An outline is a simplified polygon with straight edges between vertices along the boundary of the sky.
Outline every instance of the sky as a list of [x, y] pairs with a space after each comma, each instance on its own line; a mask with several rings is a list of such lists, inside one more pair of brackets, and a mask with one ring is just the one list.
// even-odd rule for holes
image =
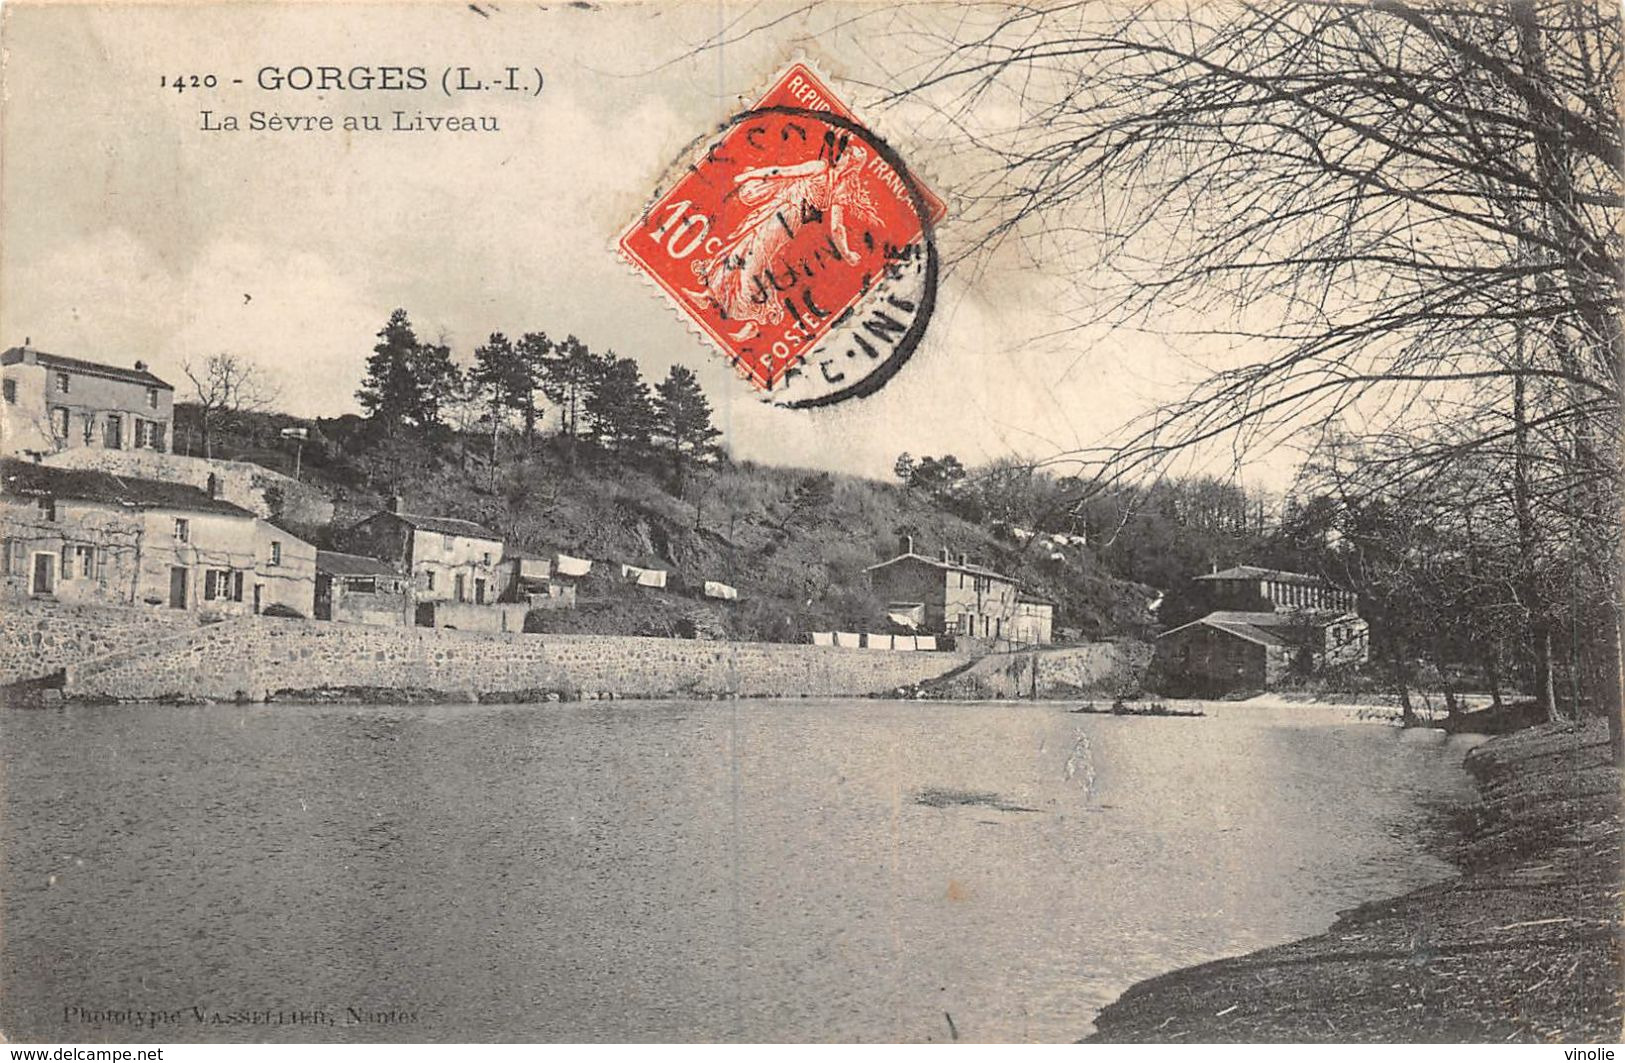
[[[1174, 394], [1194, 370], [1175, 333], [1063, 331], [1078, 311], [1066, 261], [1034, 263], [1014, 249], [945, 275], [928, 335], [909, 363], [877, 395], [813, 411], [770, 407], [613, 249], [614, 241], [702, 136], [761, 93], [789, 63], [804, 58], [950, 205], [938, 242], [950, 258], [975, 234], [957, 225], [955, 194], [975, 173], [924, 108], [884, 103], [919, 43], [865, 32], [870, 7], [750, 4], [489, 5], [89, 5], [8, 3], [4, 8], [4, 108], [0, 136], [0, 342], [123, 365], [142, 359], [186, 397], [182, 363], [227, 351], [264, 366], [290, 413], [321, 417], [356, 411], [354, 396], [376, 333], [395, 307], [405, 307], [422, 337], [444, 339], [465, 362], [490, 332], [574, 334], [594, 349], [636, 358], [651, 381], [676, 363], [697, 371], [736, 458], [886, 477], [899, 453], [956, 455], [969, 465], [1010, 454], [1040, 459], [1099, 441], [1122, 422]], [[257, 84], [262, 68], [422, 66], [436, 83], [445, 68], [541, 70], [540, 95], [378, 90], [268, 91]], [[205, 131], [201, 111], [247, 123], [251, 111], [288, 115], [489, 114], [501, 132], [484, 134]], [[962, 7], [919, 7], [912, 16], [962, 34]], [[218, 85], [175, 92], [159, 80], [214, 75]]]

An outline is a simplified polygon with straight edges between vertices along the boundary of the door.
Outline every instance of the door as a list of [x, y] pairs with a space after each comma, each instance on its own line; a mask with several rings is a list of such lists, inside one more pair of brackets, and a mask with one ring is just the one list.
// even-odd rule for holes
[[49, 595], [54, 593], [57, 569], [57, 558], [54, 553], [41, 552], [32, 554], [33, 560], [29, 594], [36, 595]]
[[188, 570], [182, 567], [171, 567], [170, 576], [169, 607], [173, 609], [187, 609], [187, 601]]
[[461, 603], [465, 601], [465, 577], [461, 574], [457, 574], [454, 579], [454, 601]]
[[264, 586], [260, 584], [255, 584], [253, 588], [253, 613], [257, 615], [261, 613], [262, 607], [262, 597]]
[[475, 578], [475, 600], [476, 604], [485, 604], [486, 598], [486, 581], [482, 578]]

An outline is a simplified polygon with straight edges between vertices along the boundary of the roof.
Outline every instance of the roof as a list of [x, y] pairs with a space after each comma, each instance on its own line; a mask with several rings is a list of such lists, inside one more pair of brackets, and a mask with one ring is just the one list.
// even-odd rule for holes
[[1262, 645], [1288, 647], [1315, 641], [1312, 635], [1341, 620], [1354, 618], [1353, 614], [1342, 612], [1326, 612], [1316, 616], [1287, 612], [1214, 611], [1199, 619], [1164, 632], [1159, 638], [1165, 638], [1198, 625], [1207, 626], [1253, 643]]
[[386, 511], [384, 511], [419, 530], [449, 535], [481, 539], [499, 543], [503, 541], [501, 536], [474, 522], [455, 518]]
[[1270, 580], [1278, 582], [1319, 586], [1329, 585], [1325, 579], [1312, 575], [1247, 565], [1240, 565], [1215, 572], [1194, 577], [1196, 580], [1217, 581], [1240, 580]]
[[116, 475], [95, 470], [58, 468], [15, 459], [0, 460], [0, 479], [5, 493], [25, 496], [76, 499], [135, 509], [166, 509], [254, 518], [254, 513], [221, 499], [212, 497], [205, 491], [187, 484]]
[[50, 353], [24, 347], [12, 347], [0, 353], [0, 364], [8, 365], [23, 363], [26, 354], [32, 354], [39, 365], [54, 369], [66, 370], [139, 384], [174, 391], [172, 386], [147, 370], [114, 366]]
[[316, 567], [319, 572], [342, 576], [375, 576], [398, 577], [402, 574], [385, 562], [374, 558], [334, 551], [318, 550], [316, 556]]
[[1011, 583], [1018, 582], [1013, 578], [983, 566], [948, 562], [913, 553], [904, 553], [893, 558], [867, 567], [865, 571], [872, 571], [898, 563], [911, 560], [945, 571], [965, 572], [988, 577]]

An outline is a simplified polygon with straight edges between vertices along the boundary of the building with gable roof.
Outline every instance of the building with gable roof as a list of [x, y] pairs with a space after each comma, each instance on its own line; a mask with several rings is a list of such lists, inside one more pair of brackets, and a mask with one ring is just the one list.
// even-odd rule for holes
[[133, 369], [43, 352], [24, 345], [0, 353], [0, 453], [10, 456], [46, 455], [77, 448], [169, 452], [173, 436], [173, 387], [149, 371], [145, 363], [136, 360]]
[[351, 527], [344, 536], [347, 550], [386, 562], [409, 576], [411, 593], [417, 603], [445, 602], [484, 605], [498, 603], [505, 591], [502, 564], [504, 544], [502, 536], [474, 522], [460, 519], [403, 512], [398, 496], [390, 498], [387, 508]]
[[1194, 577], [1209, 612], [1197, 619], [1159, 635], [1156, 651], [1156, 668], [1177, 689], [1203, 692], [1274, 687], [1293, 672], [1308, 674], [1329, 668], [1364, 664], [1369, 658], [1369, 624], [1357, 615], [1355, 596], [1315, 575], [1244, 565]]
[[1033, 622], [1026, 622], [1016, 579], [972, 562], [963, 553], [955, 560], [945, 547], [938, 558], [914, 553], [912, 536], [904, 536], [899, 542], [899, 553], [890, 559], [866, 568], [873, 590], [887, 601], [887, 612], [893, 623], [926, 634], [951, 634], [994, 644], [1028, 640], [1048, 641], [1049, 624], [1036, 621], [1046, 603], [1032, 601]]
[[0, 464], [0, 582], [7, 594], [82, 604], [130, 604], [224, 616], [265, 612], [276, 606], [308, 617], [313, 609], [316, 548], [287, 531], [222, 498], [216, 490], [89, 470], [60, 468], [6, 458]]

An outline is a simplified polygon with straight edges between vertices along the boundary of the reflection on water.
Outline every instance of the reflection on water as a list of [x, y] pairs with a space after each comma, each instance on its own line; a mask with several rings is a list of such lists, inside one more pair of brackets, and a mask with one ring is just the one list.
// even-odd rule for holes
[[[14, 1040], [927, 1040], [960, 1039], [1075, 1039], [1128, 983], [1165, 970], [1318, 932], [1341, 909], [1448, 875], [1420, 846], [1428, 807], [1467, 796], [1462, 739], [1366, 724], [1329, 724], [1318, 710], [1173, 719], [1070, 715], [1063, 706], [985, 706], [857, 701], [600, 703], [513, 707], [92, 707], [0, 713], [4, 757], [2, 1030]], [[127, 1012], [158, 1012], [156, 1028], [140, 1028]]]

